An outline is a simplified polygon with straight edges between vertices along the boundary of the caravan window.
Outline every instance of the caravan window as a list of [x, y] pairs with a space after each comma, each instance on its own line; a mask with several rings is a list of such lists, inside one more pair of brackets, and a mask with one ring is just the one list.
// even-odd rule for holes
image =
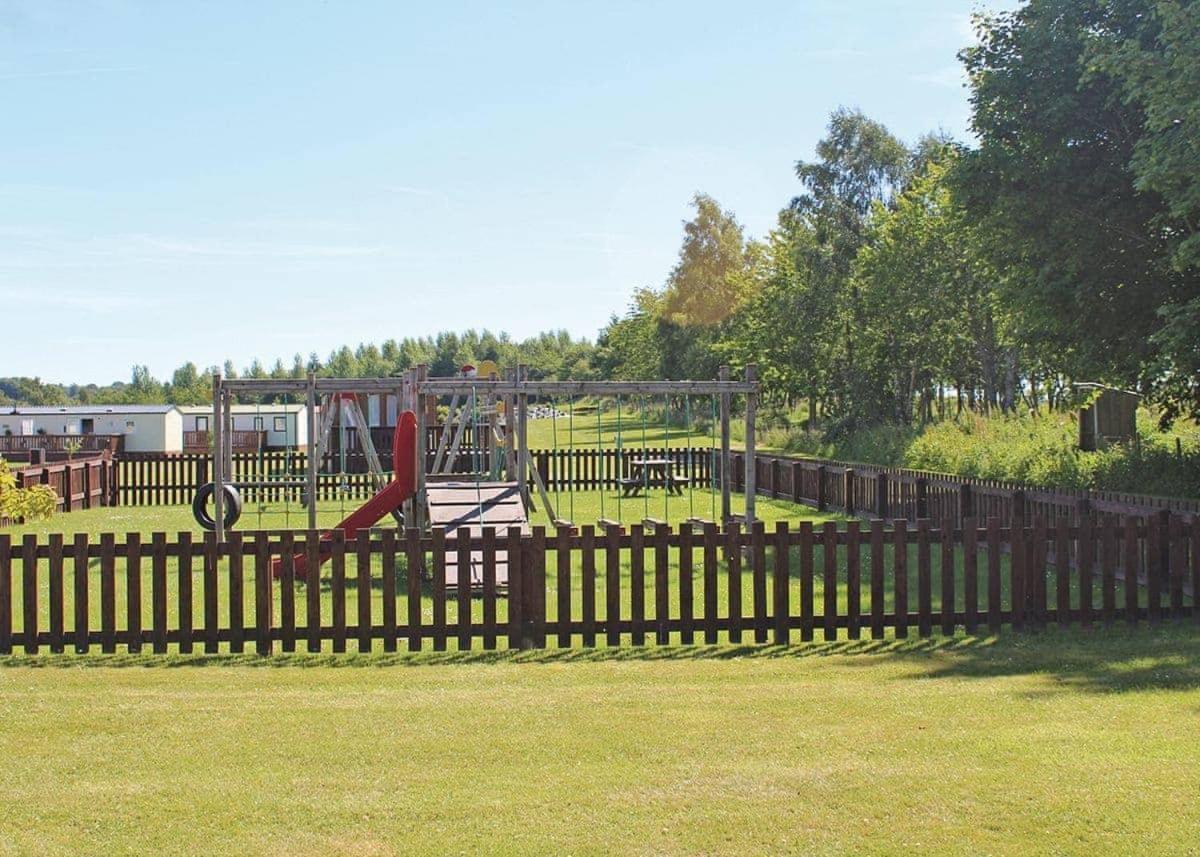
[[280, 416], [275, 416], [273, 423], [275, 432], [286, 432], [287, 427], [286, 424], [286, 417]]
[[195, 416], [195, 430], [207, 432], [209, 429], [209, 416]]

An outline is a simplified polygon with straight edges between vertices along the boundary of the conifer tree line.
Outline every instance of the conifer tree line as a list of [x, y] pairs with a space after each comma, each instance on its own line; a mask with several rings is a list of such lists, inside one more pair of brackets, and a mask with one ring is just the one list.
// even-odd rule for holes
[[[1136, 390], [1158, 405], [1163, 418], [1200, 417], [1200, 3], [1186, 0], [1029, 0], [1018, 11], [976, 18], [977, 42], [959, 54], [968, 79], [973, 141], [933, 133], [905, 142], [856, 108], [837, 108], [812, 156], [796, 161], [794, 186], [780, 188], [781, 210], [768, 235], [749, 237], [732, 212], [704, 193], [695, 194], [676, 263], [663, 282], [636, 288], [626, 309], [612, 317], [593, 342], [554, 331], [520, 342], [484, 331], [387, 342], [223, 371], [253, 377], [390, 375], [422, 362], [441, 375], [468, 361], [526, 362], [533, 377], [710, 379], [721, 363], [757, 363], [767, 402], [796, 407], [829, 432], [882, 423], [908, 424], [969, 411], [1007, 413], [1057, 407], [1069, 399], [1073, 382], [1090, 381]], [[139, 366], [129, 383], [106, 388], [62, 388], [28, 379], [0, 379], [0, 395], [16, 400], [206, 401], [211, 375], [188, 363], [162, 383]]]

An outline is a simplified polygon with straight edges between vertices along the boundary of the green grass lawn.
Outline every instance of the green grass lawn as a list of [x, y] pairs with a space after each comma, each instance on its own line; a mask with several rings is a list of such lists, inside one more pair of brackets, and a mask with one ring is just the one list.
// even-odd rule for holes
[[1200, 706], [1200, 634], [1191, 629], [1117, 630], [1101, 634], [1051, 632], [990, 640], [815, 645], [791, 648], [709, 648], [276, 659], [8, 658], [0, 678], [0, 854], [154, 852], [303, 854], [598, 853], [1190, 853], [1200, 824], [1197, 735]]

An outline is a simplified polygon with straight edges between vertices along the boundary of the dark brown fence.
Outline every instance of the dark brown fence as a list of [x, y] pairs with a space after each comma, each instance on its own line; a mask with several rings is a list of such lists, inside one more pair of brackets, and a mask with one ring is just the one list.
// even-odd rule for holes
[[[575, 529], [487, 532], [473, 539], [386, 530], [361, 533], [356, 542], [321, 542], [317, 532], [233, 534], [228, 542], [193, 541], [190, 533], [99, 537], [25, 536], [18, 542], [0, 534], [0, 652], [117, 651], [242, 652], [345, 651], [350, 640], [358, 651], [448, 649], [740, 643], [849, 638], [1013, 631], [1039, 627], [1200, 620], [1193, 598], [1200, 589], [1200, 523], [1162, 516], [1074, 527], [1035, 521], [1031, 527], [1012, 528], [968, 518], [965, 528], [935, 527], [928, 521], [813, 526], [717, 527]], [[312, 568], [322, 551], [330, 560], [319, 587], [296, 581], [294, 556], [304, 555]], [[457, 592], [427, 581], [443, 579], [448, 554], [456, 555]], [[469, 580], [472, 551], [482, 557], [480, 581]], [[498, 585], [497, 564], [507, 565], [507, 592]], [[279, 580], [271, 572], [275, 558], [282, 558]]]
[[[997, 480], [988, 480], [896, 468], [785, 456], [760, 454], [756, 456], [757, 493], [861, 517], [904, 518], [910, 522], [923, 518], [955, 525], [972, 516], [981, 519], [998, 516], [1005, 524], [1042, 518], [1077, 525], [1085, 517], [1124, 515], [1148, 515], [1164, 511], [1190, 516], [1200, 514], [1200, 500], [1159, 497], [1118, 492], [1045, 488]], [[739, 491], [744, 489], [744, 455], [733, 453], [734, 484]]]
[[[578, 489], [613, 488], [631, 472], [629, 462], [640, 457], [670, 459], [672, 472], [699, 485], [707, 485], [713, 475], [713, 457], [709, 449], [617, 449], [531, 450], [531, 457], [548, 489], [567, 489], [573, 481]], [[118, 459], [119, 504], [133, 506], [190, 505], [198, 486], [210, 480], [211, 457], [206, 454], [144, 454]], [[318, 500], [368, 499], [374, 491], [365, 457], [360, 453], [331, 453], [324, 458], [318, 480]], [[231, 482], [277, 481], [291, 484], [306, 478], [307, 452], [264, 451], [259, 453], [234, 453]], [[299, 488], [282, 486], [244, 490], [245, 498], [269, 502], [298, 497]], [[489, 457], [468, 449], [461, 450], [453, 472], [465, 474], [489, 466]], [[379, 455], [384, 470], [391, 470], [391, 449]], [[427, 470], [432, 469], [434, 452], [427, 453]]]
[[16, 488], [26, 488], [36, 485], [46, 485], [54, 491], [58, 498], [56, 510], [61, 512], [115, 505], [118, 492], [117, 471], [114, 460], [107, 453], [100, 455], [42, 465], [21, 468], [15, 471]]

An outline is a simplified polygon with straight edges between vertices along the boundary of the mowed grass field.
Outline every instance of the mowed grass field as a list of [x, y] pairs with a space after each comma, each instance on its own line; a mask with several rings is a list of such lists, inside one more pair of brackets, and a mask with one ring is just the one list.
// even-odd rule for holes
[[0, 853], [518, 854], [973, 853], [1192, 853], [1200, 836], [1200, 635], [1190, 628], [1040, 634], [973, 640], [732, 648], [276, 658], [11, 658], [0, 677]]

